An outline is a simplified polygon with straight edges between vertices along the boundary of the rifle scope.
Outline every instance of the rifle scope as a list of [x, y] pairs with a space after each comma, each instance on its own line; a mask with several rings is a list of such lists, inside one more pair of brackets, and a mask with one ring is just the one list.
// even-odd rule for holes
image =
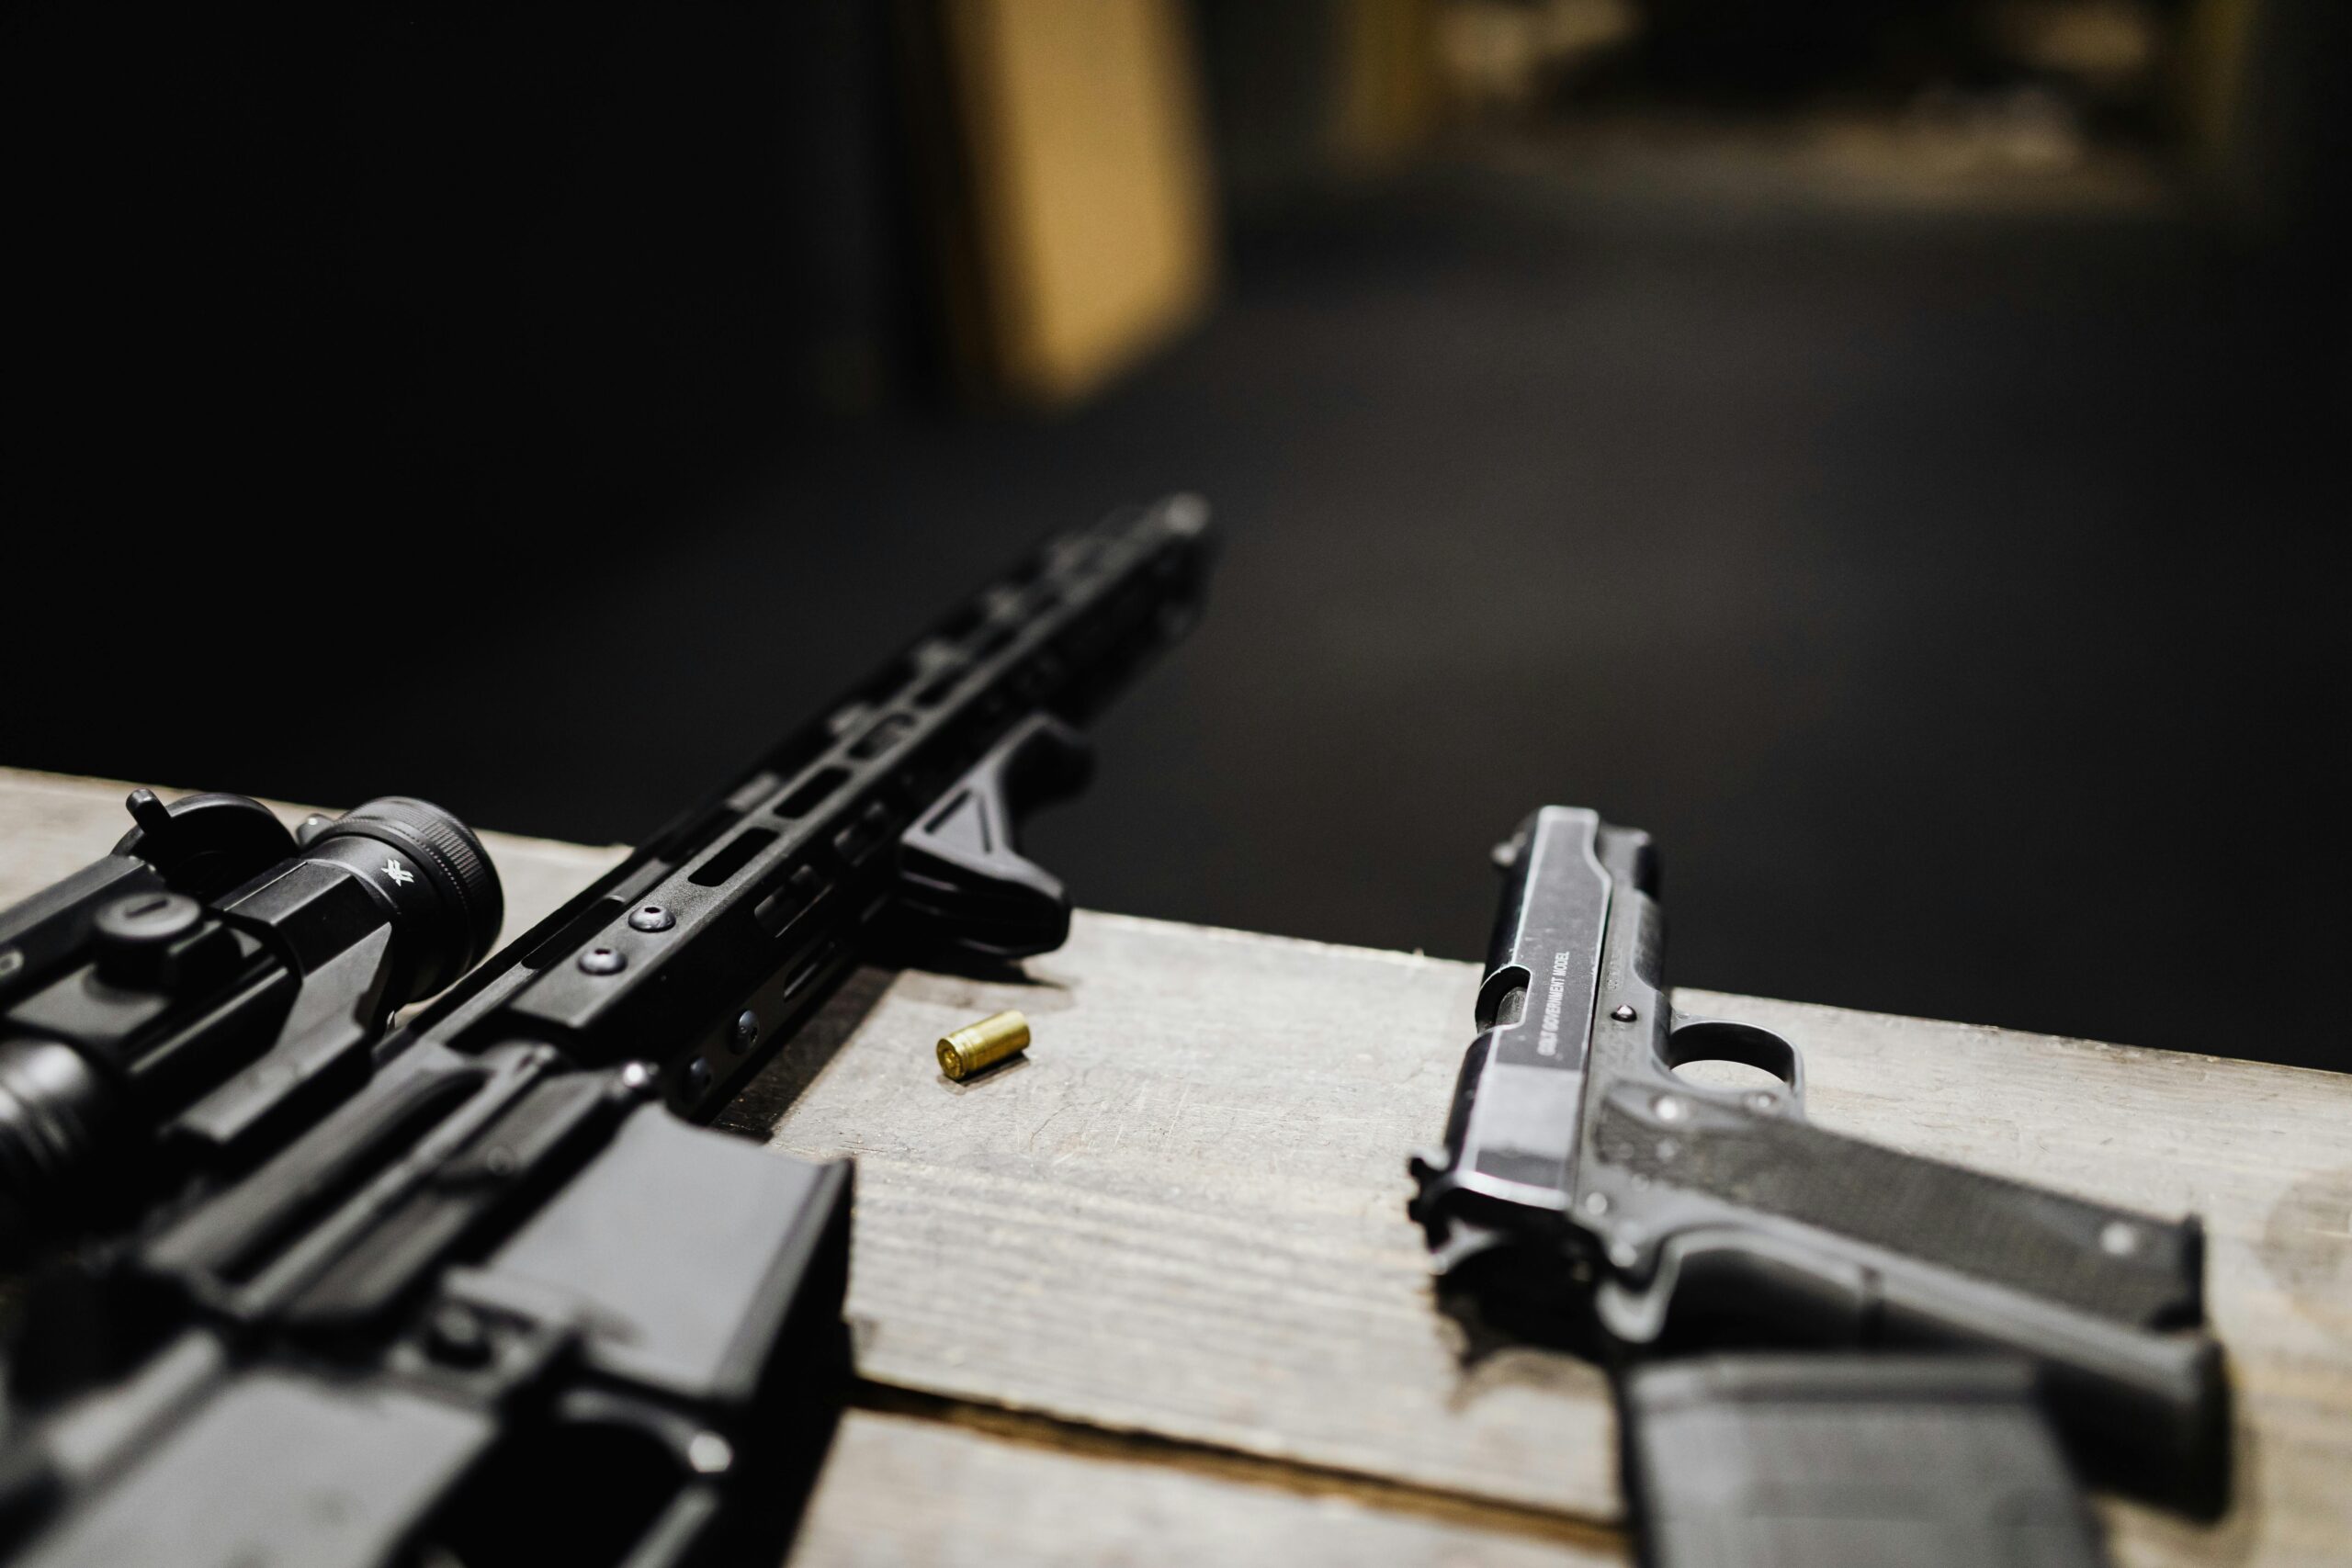
[[316, 817], [292, 836], [264, 806], [241, 795], [197, 795], [167, 806], [142, 789], [128, 802], [138, 825], [107, 857], [0, 916], [0, 1260], [17, 1258], [30, 1244], [70, 1235], [171, 1170], [232, 1164], [258, 1134], [312, 1095], [345, 1090], [370, 1069], [370, 1051], [396, 1008], [446, 987], [490, 951], [503, 918], [502, 887], [479, 839], [450, 813], [412, 797], [379, 797], [334, 820]]

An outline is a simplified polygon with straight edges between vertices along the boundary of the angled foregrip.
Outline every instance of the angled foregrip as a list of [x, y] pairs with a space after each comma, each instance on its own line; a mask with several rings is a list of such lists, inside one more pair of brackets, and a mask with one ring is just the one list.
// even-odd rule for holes
[[897, 894], [901, 930], [918, 947], [999, 963], [1052, 951], [1066, 940], [1069, 922], [1069, 899], [1059, 880], [1018, 852], [1018, 823], [1035, 808], [1076, 794], [1091, 773], [1091, 753], [1082, 737], [1051, 715], [1040, 713], [1016, 725], [901, 837]]
[[1678, 1325], [1721, 1314], [1755, 1328], [1760, 1307], [1777, 1302], [1786, 1339], [1845, 1320], [1824, 1336], [1878, 1345], [1956, 1345], [2021, 1352], [2041, 1368], [2055, 1415], [2106, 1477], [2188, 1507], [2214, 1507], [2225, 1485], [2227, 1390], [2217, 1344], [2193, 1330], [2201, 1324], [2202, 1231], [2195, 1221], [2170, 1223], [1827, 1133], [1797, 1118], [1701, 1097], [1623, 1088], [1608, 1096], [1595, 1122], [1597, 1177], [1626, 1220], [1657, 1237], [1681, 1235], [1671, 1313]]

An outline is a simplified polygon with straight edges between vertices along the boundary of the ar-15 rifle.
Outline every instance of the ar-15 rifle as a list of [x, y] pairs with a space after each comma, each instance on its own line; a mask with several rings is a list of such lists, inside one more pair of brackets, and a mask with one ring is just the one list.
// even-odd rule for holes
[[[115, 855], [6, 916], [1, 997], [17, 1154], [0, 1171], [21, 1215], [106, 1165], [131, 1228], [35, 1280], [23, 1304], [0, 1454], [0, 1549], [39, 1564], [455, 1564], [708, 1562], [778, 1549], [831, 1423], [842, 1378], [850, 1167], [797, 1163], [695, 1125], [799, 1025], [859, 956], [910, 945], [993, 963], [1057, 946], [1069, 918], [1061, 886], [1013, 850], [1015, 819], [1083, 780], [1079, 722], [1194, 615], [1209, 555], [1204, 506], [1180, 497], [1055, 540], [399, 1031], [380, 1032], [394, 1003], [445, 980], [495, 931], [496, 883], [470, 834], [429, 807], [363, 808], [292, 847], [249, 801], [132, 802], [141, 828]], [[107, 1216], [85, 1206], [50, 1233], [86, 1231]], [[262, 918], [330, 900], [341, 917]], [[219, 1000], [261, 995], [227, 1028]], [[102, 1116], [61, 1115], [55, 1087]], [[122, 1021], [111, 1032], [63, 1027], [102, 1014]], [[165, 1042], [179, 1066], [148, 1071]]]
[[[1591, 811], [1546, 807], [1497, 852], [1508, 879], [1442, 1148], [1414, 1157], [1412, 1216], [1425, 1228], [1442, 1280], [1491, 1323], [1569, 1344], [1619, 1368], [1630, 1492], [1679, 1517], [1649, 1520], [1652, 1561], [1668, 1564], [1869, 1560], [1982, 1561], [1936, 1540], [1996, 1541], [1990, 1561], [2078, 1562], [2087, 1537], [2060, 1514], [2072, 1483], [2055, 1462], [2035, 1480], [2035, 1400], [2052, 1416], [2075, 1462], [2099, 1480], [2199, 1514], [2218, 1511], [2227, 1492], [2228, 1400], [2220, 1346], [2203, 1330], [2201, 1230], [1903, 1154], [1818, 1129], [1803, 1119], [1803, 1059], [1790, 1043], [1752, 1025], [1669, 1016], [1655, 855], [1647, 834], [1606, 825]], [[1755, 1348], [1860, 1349], [1876, 1356], [1714, 1361], [1639, 1370], [1655, 1357]], [[1778, 1085], [1732, 1091], [1694, 1083], [1673, 1069], [1698, 1060], [1733, 1060], [1772, 1073]], [[2059, 1544], [2030, 1553], [2016, 1529], [2046, 1524]], [[1750, 1509], [1736, 1551], [1720, 1548], [1737, 1506]], [[1648, 1453], [1670, 1424], [1675, 1453]], [[1938, 1361], [1887, 1353], [1939, 1351]]]

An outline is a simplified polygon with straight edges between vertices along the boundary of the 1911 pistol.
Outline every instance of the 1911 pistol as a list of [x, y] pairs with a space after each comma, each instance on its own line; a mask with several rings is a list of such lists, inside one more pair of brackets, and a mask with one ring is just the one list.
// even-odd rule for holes
[[[1666, 987], [1655, 853], [1647, 834], [1606, 824], [1591, 810], [1544, 807], [1497, 852], [1509, 880], [1476, 1007], [1477, 1034], [1461, 1069], [1442, 1149], [1415, 1157], [1412, 1216], [1426, 1229], [1441, 1276], [1495, 1319], [1548, 1325], [1605, 1359], [1731, 1348], [1828, 1347], [1985, 1351], [2023, 1358], [2075, 1462], [2095, 1478], [2197, 1512], [2217, 1510], [2227, 1490], [2227, 1392], [2220, 1345], [2202, 1330], [2202, 1233], [2196, 1218], [2166, 1222], [1825, 1132], [1804, 1120], [1803, 1058], [1787, 1041], [1747, 1023], [1672, 1017]], [[1681, 1064], [1726, 1058], [1768, 1070], [1779, 1083], [1738, 1091], [1705, 1087], [1676, 1073]]]

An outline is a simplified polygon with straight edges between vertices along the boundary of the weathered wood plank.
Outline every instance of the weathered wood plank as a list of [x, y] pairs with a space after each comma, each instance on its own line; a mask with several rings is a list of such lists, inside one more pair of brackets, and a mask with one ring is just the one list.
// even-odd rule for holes
[[[122, 805], [131, 784], [0, 767], [0, 908], [5, 908], [84, 866], [108, 851], [131, 825]], [[596, 848], [502, 833], [485, 832], [480, 835], [501, 877], [506, 898], [505, 937], [517, 936], [627, 855], [625, 846]], [[298, 824], [312, 808], [269, 802], [273, 809], [290, 826]], [[162, 788], [167, 799], [185, 792]]]
[[[1568, 1359], [1522, 1350], [1464, 1370], [1454, 1333], [1429, 1302], [1419, 1235], [1402, 1219], [1404, 1151], [1436, 1135], [1464, 1036], [1475, 975], [1468, 965], [1088, 914], [1063, 952], [1032, 964], [1026, 986], [865, 970], [729, 1112], [732, 1123], [798, 1154], [854, 1153], [862, 1162], [853, 1313], [866, 1376], [908, 1389], [1449, 1494], [1604, 1520], [1616, 1511], [1606, 1404], [1598, 1378]], [[2239, 1401], [2240, 1506], [2213, 1530], [2119, 1504], [2107, 1510], [2124, 1563], [2352, 1562], [2352, 1078], [1684, 990], [1680, 1010], [1764, 1023], [1807, 1048], [1811, 1111], [1819, 1121], [1899, 1146], [2163, 1213], [2200, 1212], [2209, 1225], [2211, 1309], [2231, 1352]], [[120, 831], [120, 785], [0, 769], [0, 904], [21, 897], [100, 853]], [[1035, 1524], [1004, 1556], [1049, 1557], [1063, 1539], [1097, 1543], [1069, 1561], [1123, 1551], [1119, 1510], [1174, 1507], [1165, 1477], [1136, 1486], [1054, 1479], [991, 1450], [938, 1460], [1008, 1490], [990, 1505]], [[941, 1437], [902, 1419], [854, 1413], [829, 1475], [838, 1520], [884, 1514]], [[569, 896], [624, 852], [485, 835], [509, 888], [511, 934]], [[939, 1077], [930, 1046], [944, 1029], [1009, 1004], [1032, 1015], [1038, 1039], [1026, 1062], [959, 1087]], [[806, 1540], [853, 1551], [817, 1517]]]
[[[1029, 965], [1030, 985], [869, 972], [731, 1110], [731, 1122], [796, 1154], [854, 1154], [862, 1167], [852, 1298], [865, 1376], [913, 1389], [1604, 1520], [1617, 1514], [1607, 1401], [1600, 1378], [1567, 1357], [1516, 1350], [1464, 1371], [1454, 1329], [1431, 1306], [1419, 1236], [1403, 1218], [1405, 1151], [1436, 1135], [1466, 1032], [1476, 974], [1471, 965], [1086, 914], [1064, 951]], [[2240, 1388], [2244, 1505], [2216, 1530], [2118, 1504], [2109, 1512], [2126, 1562], [2336, 1561], [2352, 1531], [2352, 1324], [2342, 1286], [2352, 1274], [2352, 1175], [2341, 1129], [2352, 1122], [2352, 1081], [2329, 1075], [1686, 991], [1681, 1008], [1778, 1027], [1807, 1048], [1812, 1110], [1821, 1122], [1907, 1148], [2164, 1213], [2201, 1212], [2211, 1231], [2211, 1303]], [[1005, 1006], [1028, 1012], [1037, 1037], [1025, 1063], [960, 1086], [939, 1076], [931, 1045], [944, 1030]]]
[[1363, 1563], [1499, 1568], [1593, 1568], [1623, 1561], [1609, 1541], [1509, 1532], [1460, 1518], [1397, 1511], [1337, 1490], [1258, 1484], [1159, 1461], [1137, 1462], [1108, 1450], [1070, 1451], [926, 1419], [852, 1410], [837, 1434], [789, 1559], [792, 1568], [852, 1568], [865, 1564], [935, 1568], [996, 1568], [1001, 1564], [1193, 1568], [1202, 1563], [1281, 1563], [1301, 1568], [1353, 1568]]
[[[861, 1165], [852, 1301], [863, 1374], [889, 1383], [1446, 1489], [1607, 1517], [1615, 1506], [1605, 1385], [1593, 1371], [1566, 1357], [1511, 1351], [1472, 1375], [1459, 1370], [1457, 1332], [1430, 1303], [1421, 1237], [1403, 1220], [1405, 1152], [1437, 1133], [1456, 1062], [1432, 1045], [1458, 1035], [1471, 996], [1465, 967], [1395, 955], [1084, 915], [1064, 951], [1028, 965], [1036, 985], [999, 985], [909, 972], [875, 997], [872, 975], [740, 1100], [726, 1119], [795, 1152], [854, 1149]], [[1036, 1039], [1025, 1061], [959, 1086], [939, 1075], [932, 1045], [946, 1029], [1007, 1006], [1027, 1012]], [[873, 1007], [802, 1095], [800, 1057], [822, 1053], [864, 1001]]]

